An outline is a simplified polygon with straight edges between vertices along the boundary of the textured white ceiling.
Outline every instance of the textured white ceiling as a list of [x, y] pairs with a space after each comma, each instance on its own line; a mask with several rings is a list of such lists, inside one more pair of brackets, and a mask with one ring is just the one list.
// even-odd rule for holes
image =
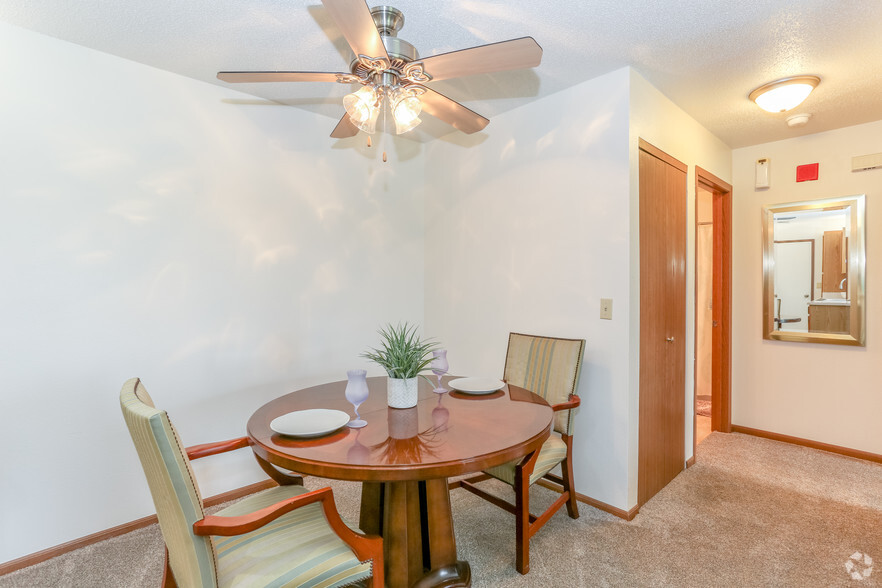
[[[537, 69], [476, 76], [430, 84], [434, 88], [491, 119], [500, 113], [629, 64], [698, 121], [733, 148], [882, 119], [882, 1], [876, 0], [521, 0], [393, 0], [391, 4], [404, 12], [406, 23], [399, 36], [415, 45], [423, 56], [529, 35], [544, 48], [543, 62]], [[68, 41], [210, 83], [223, 84], [214, 77], [219, 70], [294, 70], [347, 71], [350, 50], [318, 0], [0, 0], [0, 20]], [[235, 88], [258, 97], [327, 115], [329, 134], [342, 114], [341, 99], [349, 86], [324, 83], [236, 84]], [[820, 75], [822, 83], [801, 107], [790, 113], [773, 115], [763, 112], [746, 98], [751, 89], [771, 80], [798, 74]], [[438, 120], [419, 126], [418, 140], [429, 140], [452, 130]], [[797, 111], [814, 115], [805, 127], [789, 128], [784, 119]]]

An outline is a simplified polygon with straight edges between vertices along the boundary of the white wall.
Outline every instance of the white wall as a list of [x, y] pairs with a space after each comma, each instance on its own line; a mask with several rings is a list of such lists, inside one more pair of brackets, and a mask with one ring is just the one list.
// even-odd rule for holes
[[686, 380], [684, 392], [685, 413], [685, 461], [693, 455], [695, 331], [695, 167], [698, 166], [727, 182], [732, 182], [731, 149], [708, 131], [632, 69], [630, 81], [630, 195], [632, 211], [630, 230], [632, 254], [630, 270], [632, 314], [630, 344], [631, 369], [635, 376], [631, 382], [630, 396], [631, 400], [630, 428], [631, 432], [629, 463], [630, 488], [629, 505], [637, 504], [637, 485], [639, 413], [639, 354], [640, 336], [639, 313], [640, 304], [639, 247], [639, 166], [638, 137], [687, 165], [687, 198], [686, 345]]
[[[882, 396], [879, 392], [880, 366], [882, 362], [882, 318], [878, 293], [882, 279], [878, 261], [882, 256], [882, 215], [877, 202], [882, 196], [882, 170], [850, 172], [852, 156], [882, 152], [882, 121], [802, 137], [734, 150], [733, 167], [735, 196], [733, 212], [734, 247], [733, 252], [733, 424], [880, 454], [882, 450], [882, 431], [879, 426], [879, 416], [882, 412]], [[866, 348], [762, 340], [762, 255], [761, 210], [763, 205], [849, 195], [866, 193], [867, 267]], [[765, 157], [771, 159], [771, 187], [767, 190], [754, 190], [755, 160]], [[819, 180], [795, 183], [796, 165], [819, 162]]]
[[[0, 394], [2, 398], [0, 509], [0, 563], [155, 512], [117, 403], [123, 380], [140, 375], [157, 403], [170, 413], [187, 445], [243, 436], [247, 417], [262, 403], [298, 386], [345, 377], [345, 369], [366, 365], [357, 354], [376, 340], [375, 329], [386, 321], [423, 319], [423, 158], [382, 163], [363, 146], [327, 138], [336, 121], [280, 106], [235, 104], [247, 96], [0, 24], [0, 162]], [[196, 464], [206, 497], [263, 479], [249, 451]]]
[[[426, 326], [448, 346], [452, 369], [455, 373], [501, 375], [507, 332], [516, 331], [582, 337], [587, 339], [574, 450], [577, 491], [625, 511], [636, 505], [639, 414], [639, 250], [638, 136], [688, 164], [688, 222], [687, 379], [683, 402], [687, 405], [686, 460], [692, 455], [692, 416], [694, 333], [694, 166], [698, 165], [727, 181], [731, 176], [731, 150], [631, 69], [624, 68], [495, 118], [483, 139], [452, 135], [431, 145], [427, 151], [426, 242]], [[599, 299], [614, 298], [613, 321], [599, 320]]]
[[[627, 508], [629, 275], [628, 124], [628, 69], [623, 69], [493, 118], [484, 137], [453, 135], [429, 145], [426, 157], [426, 328], [446, 345], [452, 373], [502, 377], [508, 332], [513, 331], [587, 339], [579, 394], [583, 403], [577, 414], [574, 454], [577, 491], [620, 508]], [[600, 297], [614, 299], [612, 321], [599, 319]]]

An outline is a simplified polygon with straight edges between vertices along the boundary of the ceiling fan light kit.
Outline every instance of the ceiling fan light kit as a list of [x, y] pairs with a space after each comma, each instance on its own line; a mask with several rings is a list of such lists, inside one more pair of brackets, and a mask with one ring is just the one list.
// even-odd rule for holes
[[768, 112], [777, 113], [789, 111], [802, 103], [820, 82], [820, 77], [811, 75], [802, 75], [777, 80], [766, 84], [752, 91], [749, 95], [749, 99]]
[[[542, 49], [530, 36], [432, 56], [421, 59], [414, 45], [396, 36], [404, 24], [404, 14], [392, 6], [379, 6], [369, 9], [364, 0], [322, 0], [323, 5], [336, 24], [352, 50], [354, 57], [350, 64], [350, 73], [286, 71], [240, 72], [218, 72], [217, 78], [232, 83], [321, 81], [362, 85], [359, 89], [343, 97], [345, 114], [331, 134], [333, 138], [351, 137], [362, 131], [369, 134], [376, 132], [380, 114], [387, 113], [391, 116], [396, 134], [406, 133], [421, 123], [420, 114], [425, 113], [440, 119], [466, 134], [482, 130], [489, 123], [488, 119], [426, 86], [429, 81], [538, 66], [541, 60]], [[385, 117], [379, 129], [386, 130]]]
[[364, 86], [355, 92], [347, 95], [343, 99], [343, 106], [349, 116], [351, 122], [361, 130], [369, 134], [374, 134], [379, 111], [378, 105], [380, 98], [375, 88], [371, 86]]

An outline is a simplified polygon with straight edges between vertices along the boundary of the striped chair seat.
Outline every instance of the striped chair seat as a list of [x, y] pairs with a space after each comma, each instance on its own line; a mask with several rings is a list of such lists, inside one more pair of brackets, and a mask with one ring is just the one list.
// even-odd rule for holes
[[[320, 504], [316, 503], [297, 509], [250, 533], [232, 537], [213, 537], [217, 558], [218, 586], [253, 587], [267, 587], [298, 586], [316, 588], [348, 586], [371, 577], [371, 562], [360, 563], [349, 548], [333, 531], [326, 521]], [[280, 486], [249, 496], [215, 514], [222, 516], [240, 516], [308, 491], [301, 486]]]
[[[537, 461], [528, 483], [532, 485], [567, 457], [567, 445], [558, 435], [551, 434], [541, 447]], [[515, 485], [515, 468], [520, 460], [516, 460], [505, 464], [484, 470], [488, 474], [511, 485]]]

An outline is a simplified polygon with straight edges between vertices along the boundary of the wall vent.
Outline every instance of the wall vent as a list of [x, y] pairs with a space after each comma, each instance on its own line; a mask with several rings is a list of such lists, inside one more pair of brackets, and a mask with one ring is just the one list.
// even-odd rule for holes
[[861, 171], [873, 169], [882, 168], [882, 153], [875, 153], [877, 154], [872, 154], [860, 156], [856, 156], [852, 158], [852, 172]]

